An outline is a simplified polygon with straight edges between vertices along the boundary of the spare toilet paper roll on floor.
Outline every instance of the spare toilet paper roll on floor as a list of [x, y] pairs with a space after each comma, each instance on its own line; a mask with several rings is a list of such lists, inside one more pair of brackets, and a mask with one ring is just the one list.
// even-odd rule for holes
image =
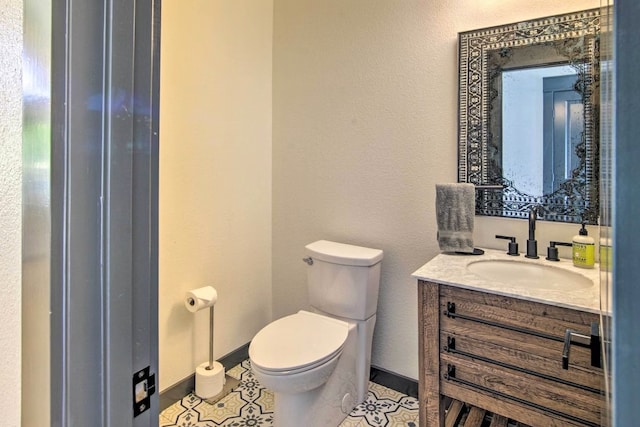
[[214, 306], [217, 300], [217, 293], [216, 289], [210, 286], [206, 286], [204, 287], [198, 288], [187, 292], [185, 298], [185, 307], [191, 312], [196, 312], [202, 309]]
[[195, 391], [196, 395], [202, 399], [208, 399], [214, 397], [223, 391], [225, 380], [225, 371], [223, 365], [216, 361], [213, 364], [213, 369], [207, 369], [210, 363], [206, 362], [200, 365], [196, 369], [196, 384]]

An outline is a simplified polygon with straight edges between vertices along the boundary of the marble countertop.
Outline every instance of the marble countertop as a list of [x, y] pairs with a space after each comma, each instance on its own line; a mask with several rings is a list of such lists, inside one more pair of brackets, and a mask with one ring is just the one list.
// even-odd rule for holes
[[[562, 259], [558, 262], [546, 261], [542, 255], [539, 259], [528, 259], [523, 256], [513, 257], [509, 256], [503, 251], [485, 249], [485, 254], [480, 256], [445, 254], [440, 254], [413, 273], [413, 277], [417, 279], [474, 290], [512, 297], [591, 312], [599, 313], [600, 305], [599, 269], [597, 263], [593, 269], [584, 269], [575, 267], [571, 261]], [[577, 290], [532, 288], [511, 283], [488, 280], [473, 273], [467, 269], [468, 264], [483, 260], [500, 260], [538, 264], [567, 270], [581, 275], [593, 282], [593, 287]]]

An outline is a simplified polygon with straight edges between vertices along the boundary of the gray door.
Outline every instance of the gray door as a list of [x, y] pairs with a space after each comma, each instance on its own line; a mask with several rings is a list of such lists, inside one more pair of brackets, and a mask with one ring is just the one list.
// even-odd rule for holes
[[95, 0], [83, 2], [52, 0], [52, 154], [51, 219], [52, 223], [51, 280], [51, 426], [102, 426], [117, 427], [158, 425], [158, 400], [153, 388], [153, 375], [157, 370], [158, 353], [157, 332], [157, 208], [159, 41], [159, 0]]
[[612, 335], [613, 342], [612, 351], [612, 398], [613, 426], [622, 427], [639, 425], [640, 409], [638, 398], [640, 387], [640, 335], [637, 328], [640, 323], [640, 311], [637, 306], [640, 299], [640, 287], [637, 282], [640, 275], [640, 265], [637, 260], [640, 237], [640, 228], [637, 223], [640, 210], [640, 193], [638, 183], [640, 179], [640, 144], [638, 140], [640, 133], [640, 104], [637, 99], [640, 92], [640, 80], [637, 73], [640, 68], [640, 49], [638, 49], [640, 12], [640, 1], [612, 1], [614, 9], [614, 91], [613, 121], [614, 125], [613, 158], [614, 169], [613, 176], [613, 271], [612, 310], [613, 314]]
[[543, 117], [543, 194], [550, 194], [559, 189], [561, 185], [573, 176], [573, 171], [581, 166], [577, 152], [582, 142], [584, 129], [584, 112], [582, 95], [573, 88], [577, 79], [577, 75], [567, 75], [565, 76], [547, 77], [543, 78], [543, 102], [544, 106]]

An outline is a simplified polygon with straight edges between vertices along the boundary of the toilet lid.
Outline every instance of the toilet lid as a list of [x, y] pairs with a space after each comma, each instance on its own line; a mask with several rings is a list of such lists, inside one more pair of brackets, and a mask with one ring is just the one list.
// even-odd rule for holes
[[296, 314], [284, 317], [269, 324], [256, 334], [250, 345], [249, 352], [251, 363], [264, 370], [277, 372], [299, 370], [306, 367], [313, 367], [332, 357], [342, 350], [348, 334], [349, 323], [305, 311], [301, 311]]

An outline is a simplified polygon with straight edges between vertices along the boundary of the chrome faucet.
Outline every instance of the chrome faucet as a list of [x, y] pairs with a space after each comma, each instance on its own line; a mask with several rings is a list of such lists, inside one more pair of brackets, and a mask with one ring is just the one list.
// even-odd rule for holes
[[534, 205], [529, 212], [529, 237], [527, 241], [527, 248], [525, 257], [534, 259], [538, 259], [537, 248], [537, 242], [535, 238], [536, 220], [537, 219], [538, 207]]

